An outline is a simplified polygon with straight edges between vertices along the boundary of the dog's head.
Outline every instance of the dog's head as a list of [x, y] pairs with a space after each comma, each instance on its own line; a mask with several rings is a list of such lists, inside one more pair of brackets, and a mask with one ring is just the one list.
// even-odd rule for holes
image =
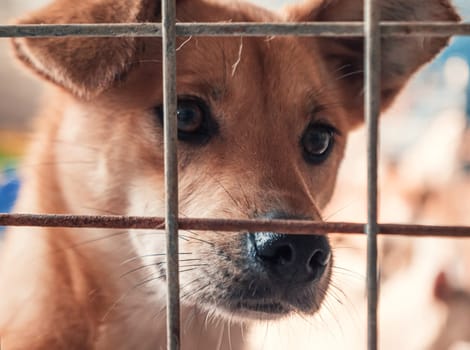
[[[288, 218], [321, 220], [320, 211], [330, 199], [349, 130], [362, 122], [363, 42], [361, 38], [334, 39], [279, 37], [195, 37], [179, 38], [177, 53], [179, 191], [181, 216], [228, 218]], [[162, 109], [162, 48], [160, 38], [47, 38], [43, 39], [14, 39], [14, 47], [18, 58], [34, 71], [60, 89], [60, 119], [54, 132], [54, 154], [59, 187], [67, 212], [90, 213], [88, 208], [97, 208], [95, 212], [162, 216], [164, 211]], [[328, 287], [332, 264], [330, 244], [324, 236], [293, 236], [275, 232], [243, 232], [239, 234], [181, 231], [181, 277], [183, 302], [246, 317], [278, 317], [293, 312], [314, 313], [319, 307]], [[179, 0], [177, 4], [177, 19], [182, 22], [350, 21], [362, 19], [362, 0], [312, 0], [278, 15], [248, 4], [227, 2], [223, 5], [209, 0]], [[53, 4], [25, 18], [21, 23], [160, 22], [160, 3], [155, 0], [56, 0]], [[383, 39], [381, 107], [388, 106], [411, 75], [443, 47], [448, 39], [408, 37]], [[446, 0], [383, 0], [383, 20], [458, 20], [457, 16]], [[163, 237], [153, 232], [130, 232], [135, 254], [151, 265], [154, 276], [164, 276]], [[163, 289], [162, 279], [156, 278], [154, 289]]]

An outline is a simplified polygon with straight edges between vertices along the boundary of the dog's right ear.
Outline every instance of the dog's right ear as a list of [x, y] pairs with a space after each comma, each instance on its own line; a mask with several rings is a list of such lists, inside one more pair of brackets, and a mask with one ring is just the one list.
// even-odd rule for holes
[[[129, 71], [135, 60], [141, 40], [132, 37], [110, 38], [76, 37], [70, 38], [18, 38], [13, 40], [13, 44], [16, 55], [23, 63], [43, 78], [60, 86], [77, 96], [83, 98], [91, 98], [104, 90]], [[78, 23], [127, 23], [160, 21], [160, 1], [152, 0], [56, 0], [51, 4], [19, 20], [18, 24], [55, 24]]]
[[[382, 38], [381, 73], [381, 106], [383, 111], [389, 106], [411, 76], [424, 64], [432, 59], [448, 43], [448, 38], [438, 37], [392, 37]], [[351, 125], [357, 125], [363, 121], [363, 99], [364, 45], [363, 38], [357, 37], [350, 38], [320, 38], [316, 40], [319, 50], [331, 72], [335, 73], [341, 95], [341, 101], [350, 116]], [[459, 21], [460, 18], [451, 4], [451, 0], [378, 0], [381, 6], [381, 21]], [[316, 22], [333, 21], [363, 21], [363, 0], [306, 0], [303, 4], [295, 5], [288, 10], [288, 18], [293, 21], [312, 21]]]

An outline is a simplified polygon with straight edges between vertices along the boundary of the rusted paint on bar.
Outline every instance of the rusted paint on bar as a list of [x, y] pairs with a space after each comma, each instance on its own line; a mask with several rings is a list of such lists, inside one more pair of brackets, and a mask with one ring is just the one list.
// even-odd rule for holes
[[[305, 22], [303, 23], [176, 23], [176, 36], [261, 36], [284, 35], [315, 36], [337, 37], [364, 36], [363, 22]], [[79, 36], [102, 37], [157, 37], [162, 36], [162, 27], [160, 23], [129, 23], [127, 24], [69, 24], [47, 25], [43, 24], [37, 25], [0, 25], [0, 38], [17, 37], [75, 37]], [[436, 22], [382, 22], [380, 26], [382, 36], [433, 36], [470, 35], [470, 23]]]
[[[249, 231], [270, 231], [297, 234], [324, 234], [328, 233], [363, 234], [365, 223], [325, 222], [286, 220], [218, 219], [186, 218], [178, 218], [178, 228], [184, 230], [232, 232], [236, 233]], [[117, 216], [106, 215], [102, 216], [48, 215], [21, 214], [0, 214], [0, 226], [45, 227], [103, 228], [108, 229], [146, 229], [165, 230], [165, 218], [155, 217]], [[380, 234], [421, 237], [432, 237], [463, 238], [470, 237], [470, 226], [437, 226], [394, 224], [378, 224]]]
[[379, 230], [378, 222], [378, 118], [380, 113], [381, 93], [381, 35], [380, 20], [381, 6], [379, 0], [364, 0], [364, 22], [365, 44], [365, 91], [364, 100], [367, 135], [367, 223], [365, 231], [367, 235], [367, 326], [368, 350], [377, 350], [378, 346], [378, 272], [377, 235]]
[[167, 277], [167, 350], [180, 350], [180, 310], [179, 261], [178, 232], [178, 174], [177, 151], [177, 106], [176, 83], [176, 0], [162, 0], [162, 7], [163, 82], [164, 128], [164, 144], [165, 206], [167, 269], [166, 273]]

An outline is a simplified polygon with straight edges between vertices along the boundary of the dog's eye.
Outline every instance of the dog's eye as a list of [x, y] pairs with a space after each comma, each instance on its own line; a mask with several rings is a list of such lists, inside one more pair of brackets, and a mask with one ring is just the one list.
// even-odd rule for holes
[[334, 136], [335, 130], [333, 127], [323, 124], [310, 124], [304, 133], [301, 140], [301, 145], [303, 149], [304, 158], [305, 158], [307, 162], [314, 164], [318, 164], [322, 162], [327, 158], [331, 151], [333, 147], [334, 141]]
[[198, 131], [202, 125], [204, 120], [204, 110], [198, 102], [194, 100], [186, 99], [178, 102], [177, 114], [178, 124], [178, 131], [181, 133], [194, 133]]
[[[178, 133], [178, 139], [189, 143], [202, 144], [208, 141], [213, 134], [217, 131], [218, 127], [215, 121], [211, 117], [210, 111], [206, 103], [200, 98], [192, 96], [180, 96], [178, 99], [177, 113]], [[163, 107], [159, 106], [156, 110], [161, 122], [163, 123]]]

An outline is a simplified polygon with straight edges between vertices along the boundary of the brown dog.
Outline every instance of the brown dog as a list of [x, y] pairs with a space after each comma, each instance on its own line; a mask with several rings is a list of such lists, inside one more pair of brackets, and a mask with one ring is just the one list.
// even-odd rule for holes
[[[177, 56], [178, 92], [180, 215], [194, 217], [245, 218], [295, 218], [321, 220], [320, 211], [330, 199], [349, 130], [362, 123], [363, 45], [362, 38], [332, 39], [286, 37], [254, 38], [193, 38], [181, 38]], [[24, 185], [15, 211], [41, 213], [163, 215], [162, 103], [161, 40], [156, 38], [47, 38], [13, 40], [17, 58], [52, 86], [39, 122], [39, 131], [24, 166]], [[157, 231], [140, 231], [16, 228], [9, 231], [0, 272], [0, 332], [4, 349], [157, 349], [165, 347], [165, 295], [164, 237]], [[328, 287], [332, 262], [328, 239], [318, 236], [291, 236], [278, 233], [233, 233], [181, 231], [181, 290], [184, 349], [243, 348], [243, 323], [259, 319], [276, 319], [293, 313], [312, 314], [318, 310]], [[180, 0], [177, 5], [177, 20], [211, 22], [349, 21], [362, 19], [362, 0], [312, 0], [278, 15], [246, 3], [200, 0]], [[59, 0], [25, 18], [20, 23], [160, 22], [160, 2], [155, 0]], [[427, 39], [411, 37], [384, 40], [381, 96], [386, 109], [410, 76], [423, 64], [431, 59], [448, 41], [442, 38]], [[383, 0], [383, 20], [459, 20], [447, 0]]]

